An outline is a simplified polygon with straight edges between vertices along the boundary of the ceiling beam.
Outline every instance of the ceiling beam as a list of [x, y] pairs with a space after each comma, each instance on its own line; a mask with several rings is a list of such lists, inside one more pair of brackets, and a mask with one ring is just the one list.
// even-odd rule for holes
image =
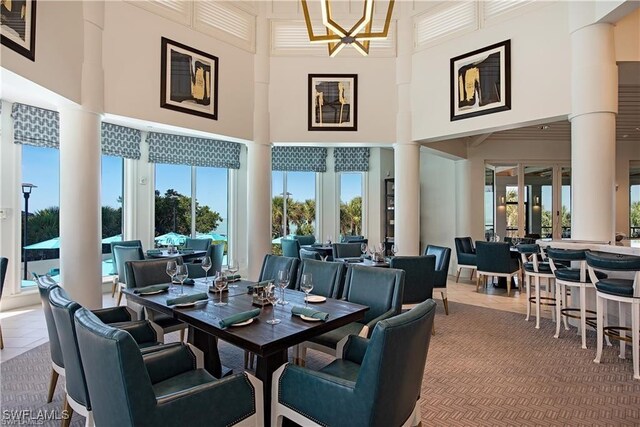
[[482, 134], [475, 137], [474, 137], [472, 141], [468, 143], [468, 147], [470, 148], [474, 148], [479, 146], [489, 138], [492, 134], [493, 133], [485, 133], [487, 134]]

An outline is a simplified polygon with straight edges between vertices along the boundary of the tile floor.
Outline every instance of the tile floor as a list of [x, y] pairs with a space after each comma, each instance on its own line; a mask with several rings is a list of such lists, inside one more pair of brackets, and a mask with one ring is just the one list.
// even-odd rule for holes
[[[40, 305], [29, 306], [0, 313], [0, 321], [4, 342], [4, 349], [0, 351], [0, 362], [4, 362], [48, 341], [46, 325], [43, 312]], [[448, 297], [450, 301], [457, 302], [494, 309], [526, 314], [526, 295], [516, 290], [511, 297], [506, 297], [506, 289], [500, 289], [489, 286], [476, 292], [475, 281], [461, 278], [459, 283], [455, 283], [455, 277], [450, 275], [448, 285]], [[103, 298], [103, 307], [110, 307], [115, 305], [115, 300], [110, 293], [104, 293]], [[550, 317], [551, 313], [548, 307], [543, 312], [543, 316]], [[434, 292], [434, 297], [440, 305], [440, 295]]]

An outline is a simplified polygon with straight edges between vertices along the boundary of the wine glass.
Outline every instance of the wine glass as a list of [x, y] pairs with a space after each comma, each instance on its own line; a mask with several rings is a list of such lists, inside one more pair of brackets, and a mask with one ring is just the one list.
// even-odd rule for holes
[[[238, 262], [234, 260], [234, 261], [229, 262], [227, 266], [227, 270], [230, 276], [235, 276], [239, 269]], [[237, 284], [230, 284], [232, 283], [228, 284], [228, 287], [234, 287], [234, 288], [238, 286]], [[235, 280], [235, 277], [231, 277], [230, 279], [231, 281]]]
[[181, 286], [179, 295], [184, 295], [183, 286], [185, 280], [188, 276], [188, 273], [187, 266], [184, 264], [176, 266], [176, 272], [175, 276], [180, 283]]
[[201, 265], [202, 268], [205, 272], [205, 284], [208, 284], [208, 272], [211, 267], [212, 267], [212, 263], [210, 258], [209, 256], [205, 256], [202, 260]]
[[225, 306], [228, 304], [222, 301], [222, 294], [224, 289], [226, 285], [226, 281], [224, 275], [220, 272], [216, 272], [216, 275], [214, 280], [214, 284], [219, 293], [219, 302], [218, 302], [213, 305], [218, 306]]
[[176, 274], [177, 266], [177, 262], [174, 260], [167, 261], [166, 272], [170, 277], [170, 287], [174, 286], [173, 285], [173, 281]]
[[273, 325], [275, 325], [281, 322], [281, 319], [277, 319], [275, 316], [276, 303], [278, 299], [277, 292], [276, 294], [275, 286], [272, 284], [265, 289], [265, 298], [268, 302], [272, 304], [272, 319], [267, 320], [266, 323]]
[[277, 302], [278, 304], [283, 305], [289, 304], [285, 300], [285, 289], [289, 282], [289, 272], [286, 268], [282, 270], [278, 271], [277, 278], [277, 282], [279, 287], [281, 291], [281, 298]]
[[397, 245], [393, 244], [391, 247], [391, 251], [394, 257], [397, 254], [398, 250], [398, 249]]
[[313, 286], [312, 275], [307, 273], [308, 274], [302, 274], [301, 279], [300, 289], [305, 293], [305, 307], [308, 307], [308, 298], [309, 294], [313, 288]]
[[332, 236], [333, 235], [329, 234], [327, 236], [327, 244], [329, 247], [332, 243]]
[[363, 257], [367, 254], [368, 247], [367, 243], [361, 243], [360, 247]]

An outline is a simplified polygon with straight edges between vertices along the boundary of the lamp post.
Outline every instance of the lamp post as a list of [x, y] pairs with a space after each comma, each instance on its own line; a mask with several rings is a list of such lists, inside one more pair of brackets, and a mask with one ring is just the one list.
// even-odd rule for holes
[[283, 197], [283, 236], [281, 237], [285, 237], [288, 235], [287, 232], [288, 219], [287, 216], [287, 206], [288, 198], [293, 194], [288, 192], [282, 192], [284, 193], [279, 193], [284, 196]]
[[25, 203], [24, 228], [23, 226], [23, 249], [24, 271], [24, 280], [28, 280], [27, 259], [27, 252], [26, 248], [27, 244], [28, 226], [28, 213], [29, 215], [28, 203], [31, 192], [33, 188], [37, 188], [37, 186], [29, 183], [22, 183], [22, 192], [24, 197]]
[[177, 208], [178, 198], [175, 194], [169, 197], [173, 200], [173, 232], [177, 234]]

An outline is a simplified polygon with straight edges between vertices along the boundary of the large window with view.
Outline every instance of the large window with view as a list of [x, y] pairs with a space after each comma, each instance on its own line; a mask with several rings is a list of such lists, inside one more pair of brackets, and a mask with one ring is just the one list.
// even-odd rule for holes
[[[59, 149], [22, 145], [22, 183], [23, 181], [22, 216], [22, 287], [34, 285], [31, 279], [32, 273], [43, 274], [49, 273], [56, 281], [59, 276], [59, 183]], [[23, 184], [33, 184], [32, 187]]]
[[630, 168], [629, 182], [630, 198], [630, 232], [629, 237], [636, 238], [640, 237], [640, 165], [635, 166], [633, 164]]
[[340, 239], [347, 235], [363, 235], [363, 172], [342, 172], [340, 175], [340, 211], [339, 215], [340, 225]]
[[291, 235], [314, 235], [316, 231], [316, 172], [280, 171], [272, 171], [272, 229], [273, 249], [274, 253], [279, 253], [279, 239]]
[[101, 165], [102, 233], [102, 276], [116, 274], [116, 269], [112, 262], [112, 258], [110, 254], [110, 242], [122, 241], [123, 195], [123, 158], [112, 156], [102, 155]]

